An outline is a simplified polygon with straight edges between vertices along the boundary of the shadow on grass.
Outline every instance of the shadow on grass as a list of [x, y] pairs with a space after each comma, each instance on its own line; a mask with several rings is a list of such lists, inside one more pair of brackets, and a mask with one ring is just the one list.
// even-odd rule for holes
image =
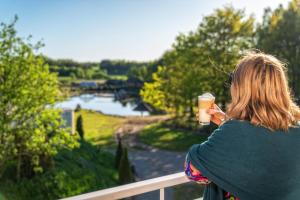
[[159, 148], [168, 150], [179, 151], [187, 151], [189, 147], [193, 145], [194, 144], [201, 143], [207, 139], [207, 136], [202, 136], [198, 134], [193, 131], [180, 129], [174, 129], [169, 126], [167, 126], [163, 123], [155, 123], [157, 124], [150, 125], [144, 128], [139, 135], [139, 139], [143, 142], [149, 145]]

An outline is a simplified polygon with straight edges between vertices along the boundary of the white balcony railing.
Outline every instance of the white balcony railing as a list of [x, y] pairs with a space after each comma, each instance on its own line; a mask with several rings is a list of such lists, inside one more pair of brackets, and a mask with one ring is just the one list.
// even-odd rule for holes
[[[133, 196], [153, 191], [158, 190], [160, 190], [160, 200], [164, 200], [164, 188], [173, 186], [189, 182], [190, 180], [185, 176], [184, 172], [179, 172], [181, 173], [177, 173], [156, 178], [146, 180], [133, 183], [115, 187], [101, 190], [89, 193], [84, 194], [63, 199], [64, 200], [112, 200], [124, 198]], [[201, 200], [202, 198], [198, 199]]]

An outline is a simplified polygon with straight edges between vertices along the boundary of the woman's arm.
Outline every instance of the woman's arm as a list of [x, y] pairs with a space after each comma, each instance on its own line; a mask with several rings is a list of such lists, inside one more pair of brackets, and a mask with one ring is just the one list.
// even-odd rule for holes
[[185, 163], [185, 173], [187, 177], [191, 180], [196, 182], [200, 184], [208, 184], [211, 182], [206, 177], [202, 175], [203, 174], [192, 165], [191, 161], [188, 161], [186, 158]]

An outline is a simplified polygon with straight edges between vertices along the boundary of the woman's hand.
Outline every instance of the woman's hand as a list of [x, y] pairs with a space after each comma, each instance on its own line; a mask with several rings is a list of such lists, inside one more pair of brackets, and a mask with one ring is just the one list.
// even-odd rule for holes
[[214, 103], [213, 107], [207, 110], [207, 113], [211, 115], [211, 121], [218, 125], [218, 126], [225, 120], [225, 116], [226, 116], [224, 112], [215, 104]]

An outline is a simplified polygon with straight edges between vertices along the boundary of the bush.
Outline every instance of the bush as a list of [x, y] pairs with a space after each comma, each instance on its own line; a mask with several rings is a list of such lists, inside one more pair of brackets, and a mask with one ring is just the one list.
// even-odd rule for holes
[[18, 200], [21, 199], [29, 200], [42, 199], [56, 199], [76, 195], [114, 186], [117, 186], [117, 172], [114, 168], [114, 156], [111, 154], [95, 147], [89, 143], [82, 141], [80, 148], [70, 151], [65, 150], [65, 151], [59, 153], [55, 158], [55, 167], [43, 174], [30, 179], [21, 179], [21, 181], [17, 183], [8, 179], [0, 180], [0, 192], [8, 199]]
[[84, 139], [84, 133], [83, 124], [83, 120], [82, 115], [79, 115], [77, 119], [76, 126], [76, 131], [77, 131], [79, 135], [82, 140]]
[[120, 162], [119, 171], [119, 180], [120, 184], [125, 184], [129, 183], [134, 182], [134, 178], [131, 170], [131, 166], [128, 157], [127, 148], [124, 148], [123, 150], [123, 154]]
[[75, 110], [75, 112], [79, 112], [81, 109], [81, 105], [79, 104], [77, 104]]
[[117, 151], [116, 149], [115, 164], [115, 168], [118, 169], [119, 167], [123, 152], [123, 149], [121, 139], [119, 139], [118, 142]]

